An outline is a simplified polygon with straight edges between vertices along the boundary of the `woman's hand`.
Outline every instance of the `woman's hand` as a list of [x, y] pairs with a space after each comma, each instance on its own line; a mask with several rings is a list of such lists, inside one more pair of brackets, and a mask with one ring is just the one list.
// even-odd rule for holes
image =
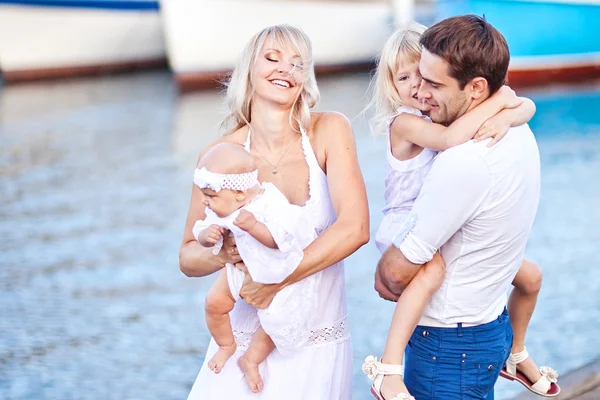
[[254, 282], [248, 273], [246, 268], [242, 261], [234, 266], [246, 273], [246, 276], [239, 295], [250, 305], [258, 309], [263, 309], [268, 307], [272, 303], [274, 296], [283, 288], [278, 284], [263, 284]]
[[238, 251], [233, 234], [229, 230], [225, 230], [223, 234], [223, 245], [219, 253], [219, 257], [224, 265], [227, 264], [235, 264], [241, 262], [241, 257]]

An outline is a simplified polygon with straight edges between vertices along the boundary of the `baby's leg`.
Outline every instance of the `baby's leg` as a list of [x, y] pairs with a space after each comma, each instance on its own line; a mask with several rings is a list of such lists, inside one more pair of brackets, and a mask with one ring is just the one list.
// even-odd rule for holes
[[[403, 292], [397, 303], [388, 335], [382, 360], [384, 364], [402, 365], [404, 353], [409, 340], [415, 329], [429, 299], [439, 288], [443, 282], [445, 274], [445, 265], [441, 256], [437, 252], [431, 261], [421, 267], [417, 274]], [[400, 375], [386, 375], [383, 381], [381, 391], [384, 398], [390, 399], [401, 393], [409, 393]]]
[[208, 328], [212, 336], [219, 347], [217, 352], [208, 363], [209, 369], [216, 373], [220, 373], [227, 360], [235, 353], [236, 347], [229, 316], [229, 312], [233, 309], [235, 302], [231, 294], [227, 280], [226, 270], [222, 268], [217, 279], [207, 294], [205, 304], [205, 315]]
[[256, 393], [263, 389], [263, 382], [258, 369], [259, 364], [266, 359], [268, 355], [272, 352], [275, 346], [272, 340], [265, 332], [261, 326], [254, 335], [246, 353], [238, 359], [238, 364], [244, 373], [248, 384], [253, 392]]
[[[510, 295], [508, 303], [508, 309], [511, 323], [514, 333], [513, 345], [511, 353], [515, 354], [524, 350], [526, 332], [535, 307], [542, 282], [542, 274], [540, 268], [535, 264], [525, 259], [513, 281], [514, 288]], [[529, 358], [517, 365], [517, 369], [533, 382], [537, 381], [541, 375], [532, 359]]]

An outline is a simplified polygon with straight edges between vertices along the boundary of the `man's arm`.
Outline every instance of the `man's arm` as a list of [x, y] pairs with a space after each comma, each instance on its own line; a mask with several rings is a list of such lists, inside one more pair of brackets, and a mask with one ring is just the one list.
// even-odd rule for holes
[[481, 205], [493, 184], [489, 168], [474, 146], [485, 146], [482, 144], [468, 143], [448, 150], [438, 156], [424, 183], [411, 211], [411, 216], [415, 218], [414, 226], [406, 237], [397, 239], [384, 254], [378, 264], [375, 276], [375, 289], [384, 299], [395, 301], [417, 273], [422, 265], [430, 261], [437, 250], [445, 243], [464, 225], [480, 212]]

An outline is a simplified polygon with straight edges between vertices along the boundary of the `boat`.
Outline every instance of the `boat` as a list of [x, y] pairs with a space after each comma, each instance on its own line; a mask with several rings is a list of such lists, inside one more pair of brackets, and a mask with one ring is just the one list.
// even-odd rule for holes
[[166, 66], [166, 54], [158, 1], [148, 0], [0, 0], [0, 69], [6, 83], [52, 78], [79, 76], [161, 66]]
[[600, 21], [600, 0], [443, 0], [438, 3], [436, 12], [438, 20], [454, 15], [473, 14], [483, 16], [505, 36], [511, 53], [508, 83], [512, 86], [532, 86], [558, 82], [569, 82], [600, 78], [600, 45], [598, 25]]
[[266, 26], [286, 23], [303, 29], [312, 40], [314, 61], [317, 73], [342, 71], [372, 66], [374, 59], [393, 30], [394, 21], [392, 8], [387, 0], [306, 1], [294, 0], [199, 0], [192, 1], [176, 0], [161, 0], [161, 11], [166, 39], [168, 61], [180, 89], [185, 90], [215, 86], [233, 67], [246, 42], [256, 33]]

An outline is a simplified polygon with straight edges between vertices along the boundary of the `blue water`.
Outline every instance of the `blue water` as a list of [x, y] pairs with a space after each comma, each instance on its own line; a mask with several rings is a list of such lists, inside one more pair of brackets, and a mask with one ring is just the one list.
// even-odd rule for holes
[[[193, 167], [200, 149], [215, 138], [221, 112], [218, 92], [202, 92], [179, 97], [167, 72], [0, 88], [0, 200], [0, 399], [184, 399], [200, 366], [209, 339], [203, 317], [203, 297], [213, 278], [190, 279], [179, 273], [177, 255], [190, 192]], [[600, 83], [588, 83], [582, 86], [521, 91], [535, 100], [539, 110], [531, 125], [538, 139], [542, 162], [542, 199], [526, 255], [543, 267], [544, 285], [528, 338], [528, 347], [538, 362], [566, 372], [600, 355], [600, 271], [596, 253], [600, 235]], [[372, 274], [378, 253], [371, 243], [349, 258], [346, 265], [349, 314], [355, 352], [355, 400], [369, 399], [368, 382], [359, 370], [364, 356], [381, 353], [393, 305], [380, 300], [372, 288]], [[373, 234], [378, 226], [383, 195], [383, 142], [369, 137], [363, 118], [353, 120], [370, 202]], [[323, 97], [319, 109], [335, 109], [353, 117], [363, 108], [367, 74], [320, 78]], [[521, 391], [517, 384], [502, 382], [496, 386], [501, 400]]]

